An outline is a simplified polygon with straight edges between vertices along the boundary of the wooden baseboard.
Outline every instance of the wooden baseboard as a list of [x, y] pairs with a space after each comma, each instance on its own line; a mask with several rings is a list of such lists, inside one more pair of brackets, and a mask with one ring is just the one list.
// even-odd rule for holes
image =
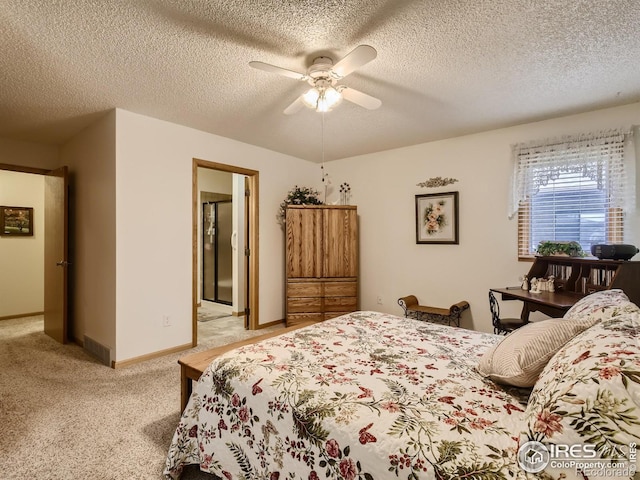
[[233, 311], [232, 314], [232, 316], [243, 317], [245, 316], [245, 312], [243, 311]]
[[43, 310], [42, 312], [34, 312], [15, 315], [6, 316], [0, 317], [0, 321], [13, 319], [22, 318], [33, 316], [37, 316], [42, 315], [44, 314]]
[[[156, 358], [170, 354], [193, 348], [192, 344], [190, 343], [168, 349], [132, 358], [119, 361], [111, 361], [111, 367], [115, 369], [122, 368]], [[264, 324], [259, 324], [258, 329], [266, 328], [272, 326], [284, 323], [286, 321], [284, 320], [278, 320]]]
[[129, 359], [118, 361], [112, 361], [111, 366], [113, 369], [122, 368], [149, 360], [164, 356], [170, 354], [175, 353], [192, 348], [192, 344], [188, 343], [180, 346], [173, 347], [168, 349], [155, 352], [136, 357]]
[[261, 329], [276, 325], [280, 324], [285, 323], [285, 320], [283, 318], [282, 320], [278, 320], [270, 322], [263, 324], [259, 324], [257, 327], [257, 329]]

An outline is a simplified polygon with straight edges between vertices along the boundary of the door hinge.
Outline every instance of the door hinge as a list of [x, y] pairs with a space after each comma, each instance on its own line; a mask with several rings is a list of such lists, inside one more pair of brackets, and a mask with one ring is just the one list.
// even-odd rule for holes
[[250, 189], [245, 189], [245, 196], [249, 197], [250, 195]]
[[245, 256], [250, 256], [250, 249], [247, 247], [244, 252], [245, 252]]

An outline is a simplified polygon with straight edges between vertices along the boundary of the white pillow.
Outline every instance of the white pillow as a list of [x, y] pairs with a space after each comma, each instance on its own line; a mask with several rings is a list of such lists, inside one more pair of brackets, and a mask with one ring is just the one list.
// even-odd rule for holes
[[497, 383], [506, 384], [521, 387], [533, 387], [543, 369], [554, 354], [570, 340], [598, 321], [594, 319], [573, 319], [557, 318], [529, 323], [507, 335], [503, 340], [485, 353], [480, 359], [477, 369], [480, 373]]

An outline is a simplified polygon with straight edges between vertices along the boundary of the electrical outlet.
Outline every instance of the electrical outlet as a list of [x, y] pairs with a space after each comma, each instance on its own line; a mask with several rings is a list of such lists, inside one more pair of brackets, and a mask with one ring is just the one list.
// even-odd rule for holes
[[376, 302], [378, 305], [382, 305], [383, 303], [382, 296], [378, 295], [376, 298]]
[[171, 325], [171, 320], [169, 316], [167, 315], [163, 315], [162, 323], [163, 327], [170, 327]]

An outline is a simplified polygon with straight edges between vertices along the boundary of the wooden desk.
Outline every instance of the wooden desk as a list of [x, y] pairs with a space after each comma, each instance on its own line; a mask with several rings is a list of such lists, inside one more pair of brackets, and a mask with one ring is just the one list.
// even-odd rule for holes
[[513, 288], [491, 288], [490, 290], [501, 295], [503, 300], [519, 300], [523, 302], [523, 308], [521, 314], [521, 319], [528, 323], [530, 312], [539, 311], [544, 314], [556, 318], [561, 317], [580, 299], [584, 297], [584, 295], [572, 292], [550, 292], [532, 293], [525, 290]]

